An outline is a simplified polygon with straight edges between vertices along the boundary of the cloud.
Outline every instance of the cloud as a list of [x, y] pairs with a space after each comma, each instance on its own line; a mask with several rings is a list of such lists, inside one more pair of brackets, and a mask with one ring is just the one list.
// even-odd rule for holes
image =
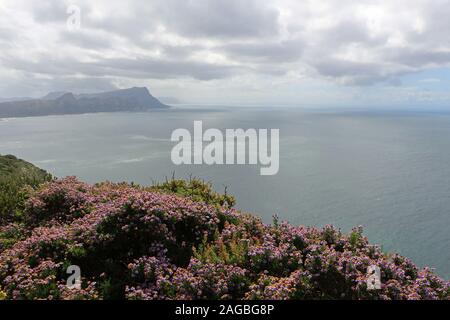
[[[357, 2], [346, 0], [337, 1], [257, 0], [153, 0], [148, 2], [109, 0], [90, 1], [46, 0], [35, 2], [24, 0], [3, 0], [0, 4], [0, 77], [0, 96], [41, 94], [45, 91], [61, 90], [73, 86], [81, 90], [102, 90], [117, 86], [154, 82], [168, 97], [177, 95], [162, 88], [166, 85], [189, 91], [191, 96], [208, 89], [212, 97], [225, 88], [235, 88], [232, 94], [241, 95], [245, 92], [264, 91], [276, 84], [304, 86], [306, 82], [321, 83], [322, 89], [332, 84], [337, 91], [340, 86], [371, 86], [380, 84], [397, 87], [401, 85], [401, 76], [422, 72], [431, 68], [448, 68], [450, 61], [450, 1], [403, 0], [389, 1], [362, 0]], [[70, 32], [67, 28], [67, 9], [70, 4], [78, 5], [81, 10], [81, 30]], [[40, 84], [32, 85], [39, 78]]]
[[58, 58], [42, 55], [34, 61], [10, 57], [8, 61], [4, 60], [9, 67], [19, 71], [42, 75], [63, 77], [80, 75], [84, 77], [118, 77], [143, 79], [148, 78], [159, 79], [163, 79], [183, 77], [190, 77], [200, 80], [208, 80], [224, 78], [233, 74], [233, 66], [224, 65], [195, 61], [171, 61], [148, 57], [99, 59], [86, 61], [82, 61], [72, 58]]
[[225, 45], [218, 49], [235, 60], [242, 60], [251, 63], [286, 63], [298, 61], [301, 56], [303, 43], [299, 40], [282, 40], [284, 41], [268, 42], [259, 42], [247, 43], [243, 42], [239, 43], [233, 43]]
[[65, 32], [60, 34], [58, 41], [62, 46], [67, 45], [77, 46], [86, 50], [92, 50], [113, 49], [114, 43], [108, 34], [99, 30], [88, 30], [82, 29], [77, 32]]
[[266, 4], [258, 0], [238, 0], [216, 1], [204, 0], [188, 1], [166, 0], [157, 4], [155, 12], [158, 20], [165, 25], [169, 30], [188, 37], [238, 38], [243, 37], [263, 37], [277, 35], [279, 30], [278, 19], [279, 14], [277, 8]]

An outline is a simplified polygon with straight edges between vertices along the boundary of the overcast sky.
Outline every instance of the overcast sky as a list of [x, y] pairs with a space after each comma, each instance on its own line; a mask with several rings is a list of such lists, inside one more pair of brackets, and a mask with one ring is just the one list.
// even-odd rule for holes
[[[155, 96], [176, 98], [183, 102], [195, 104], [330, 106], [450, 106], [450, 0], [387, 0], [383, 1], [311, 0], [210, 0], [90, 1], [0, 0], [0, 97], [39, 96], [51, 91], [69, 90], [76, 92], [102, 91], [133, 86], [147, 86]], [[73, 30], [66, 25], [71, 15], [66, 11], [72, 4], [81, 9], [81, 28]]]

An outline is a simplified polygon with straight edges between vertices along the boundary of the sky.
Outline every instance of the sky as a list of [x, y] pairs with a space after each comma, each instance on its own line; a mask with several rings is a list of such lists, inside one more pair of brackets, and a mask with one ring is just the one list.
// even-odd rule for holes
[[450, 1], [442, 0], [351, 0], [153, 0], [147, 1], [89, 0], [0, 0], [0, 98], [21, 96], [40, 97], [51, 91], [71, 91], [77, 93], [105, 91], [136, 86], [147, 86], [154, 96], [188, 104], [211, 105], [240, 105], [320, 107], [346, 106], [351, 107], [450, 107]]

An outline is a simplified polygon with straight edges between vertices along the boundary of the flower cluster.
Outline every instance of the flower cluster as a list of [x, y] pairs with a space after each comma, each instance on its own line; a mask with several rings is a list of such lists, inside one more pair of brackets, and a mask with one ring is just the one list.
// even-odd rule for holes
[[[330, 225], [321, 229], [280, 223], [276, 219], [272, 225], [264, 224], [259, 218], [233, 210], [219, 197], [211, 197], [205, 202], [188, 195], [200, 193], [183, 189], [183, 194], [171, 193], [167, 189], [145, 188], [127, 184], [106, 183], [90, 185], [71, 177], [47, 183], [29, 196], [25, 208], [23, 225], [3, 226], [0, 231], [4, 240], [14, 239], [0, 249], [0, 296], [11, 299], [268, 299], [450, 299], [450, 283], [439, 278], [428, 268], [420, 270], [409, 260], [399, 255], [383, 253], [379, 247], [370, 244], [360, 228], [356, 228], [346, 235]], [[81, 288], [71, 289], [66, 286], [69, 265], [78, 265], [81, 270]], [[381, 273], [381, 289], [371, 290], [367, 284], [369, 266], [379, 266]], [[208, 193], [202, 189], [201, 195]]]
[[176, 266], [171, 264], [164, 258], [145, 257], [137, 260], [129, 266], [133, 280], [138, 284], [135, 286], [128, 286], [126, 289], [128, 299], [181, 299], [185, 300], [198, 299], [231, 299], [241, 297], [247, 291], [248, 285], [247, 270], [236, 266], [221, 264], [203, 263], [193, 258], [186, 268]]

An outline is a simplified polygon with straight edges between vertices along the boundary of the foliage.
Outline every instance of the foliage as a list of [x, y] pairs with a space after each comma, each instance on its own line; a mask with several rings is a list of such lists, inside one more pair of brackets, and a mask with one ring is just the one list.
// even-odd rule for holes
[[226, 189], [224, 194], [220, 194], [213, 191], [211, 184], [203, 181], [199, 179], [193, 179], [185, 180], [172, 178], [163, 183], [159, 183], [149, 189], [177, 194], [181, 196], [186, 196], [191, 198], [196, 201], [200, 201], [209, 204], [216, 204], [223, 207], [232, 208], [235, 204], [235, 198], [232, 196], [227, 194]]
[[[420, 270], [409, 260], [396, 254], [384, 254], [379, 247], [370, 244], [360, 228], [356, 228], [346, 235], [330, 225], [322, 229], [291, 225], [276, 218], [271, 225], [264, 224], [259, 218], [232, 209], [226, 197], [214, 193], [208, 184], [174, 181], [148, 188], [122, 183], [85, 184], [72, 176], [43, 184], [36, 191], [30, 190], [24, 205], [23, 224], [13, 223], [0, 229], [1, 233], [14, 240], [0, 252], [0, 294], [9, 299], [332, 299], [450, 299], [450, 284], [438, 277], [428, 268]], [[66, 285], [68, 265], [77, 265], [81, 267], [82, 284], [80, 289], [69, 289]], [[382, 286], [380, 290], [368, 290], [367, 285], [367, 268], [371, 265], [380, 266]]]
[[43, 170], [36, 167], [29, 163], [19, 159], [11, 155], [1, 156], [0, 154], [0, 225], [4, 224], [8, 222], [20, 220], [23, 208], [23, 205], [27, 196], [26, 187], [36, 188], [37, 186], [46, 181], [50, 181], [51, 176]]

